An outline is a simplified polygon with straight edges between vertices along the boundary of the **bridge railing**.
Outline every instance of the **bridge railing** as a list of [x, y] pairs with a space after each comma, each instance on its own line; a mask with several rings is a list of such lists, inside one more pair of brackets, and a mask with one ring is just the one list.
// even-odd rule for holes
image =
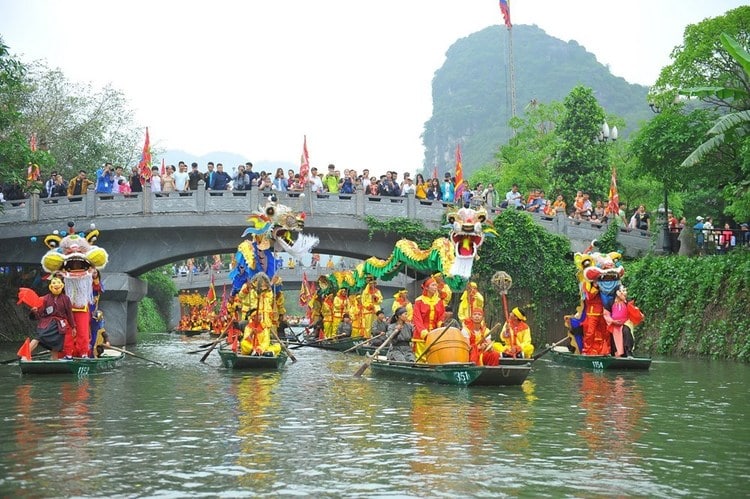
[[413, 195], [402, 197], [372, 196], [360, 191], [354, 194], [316, 194], [309, 192], [284, 192], [251, 190], [247, 191], [209, 191], [201, 184], [197, 191], [161, 193], [151, 192], [147, 185], [144, 192], [127, 194], [104, 194], [89, 190], [83, 195], [66, 197], [42, 198], [35, 191], [28, 199], [5, 203], [3, 211], [0, 215], [0, 225], [72, 219], [88, 219], [96, 217], [118, 217], [134, 215], [184, 213], [252, 212], [261, 209], [270, 195], [276, 195], [278, 202], [296, 210], [305, 211], [311, 214], [370, 216], [381, 218], [409, 217], [429, 222], [439, 222], [450, 204], [434, 201], [417, 200]]
[[[440, 224], [451, 205], [440, 201], [418, 200], [411, 194], [405, 197], [372, 196], [360, 190], [353, 194], [311, 193], [309, 188], [304, 192], [251, 191], [210, 191], [201, 183], [198, 190], [186, 192], [154, 193], [146, 186], [144, 192], [128, 194], [102, 194], [90, 190], [81, 196], [50, 198], [40, 198], [38, 193], [32, 193], [30, 198], [22, 201], [6, 202], [0, 217], [0, 226], [62, 220], [90, 220], [99, 217], [123, 217], [147, 215], [190, 214], [253, 213], [263, 208], [269, 196], [275, 195], [278, 202], [298, 211], [303, 211], [312, 216], [324, 216], [333, 220], [337, 217], [356, 217], [360, 219], [369, 216], [381, 219], [402, 217], [421, 221], [433, 229]], [[569, 219], [563, 212], [551, 217], [543, 214], [530, 213], [536, 222], [551, 232], [563, 235], [572, 241], [575, 251], [582, 251], [591, 240], [598, 238], [606, 229], [607, 225]], [[634, 256], [663, 247], [650, 232], [621, 230], [617, 238], [630, 255]], [[497, 207], [490, 210], [491, 218], [503, 211]]]

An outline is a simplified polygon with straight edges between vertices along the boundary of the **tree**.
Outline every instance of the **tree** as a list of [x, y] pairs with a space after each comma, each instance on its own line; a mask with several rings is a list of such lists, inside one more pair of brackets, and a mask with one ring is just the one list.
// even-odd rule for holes
[[108, 86], [97, 90], [90, 85], [70, 82], [59, 69], [50, 69], [39, 62], [30, 67], [25, 82], [28, 89], [22, 109], [23, 117], [21, 129], [27, 133], [35, 132], [41, 148], [49, 151], [55, 157], [59, 169], [70, 167], [76, 171], [81, 168], [93, 170], [106, 161], [124, 165], [134, 164], [137, 158], [141, 129], [134, 126], [133, 114], [122, 92]]
[[555, 188], [565, 192], [580, 190], [601, 193], [606, 192], [608, 173], [609, 169], [606, 146], [597, 141], [605, 118], [604, 112], [596, 100], [591, 89], [577, 85], [564, 100], [565, 111], [557, 131], [560, 145], [553, 163], [553, 178], [556, 183]]
[[[722, 88], [744, 88], [745, 92], [750, 92], [750, 81], [742, 67], [727, 50], [720, 40], [722, 33], [730, 35], [742, 46], [747, 46], [750, 42], [750, 6], [742, 6], [727, 12], [722, 16], [707, 19], [697, 24], [686, 26], [682, 45], [675, 47], [670, 56], [673, 62], [661, 70], [660, 75], [649, 93], [649, 100], [663, 108], [673, 103], [679, 89]], [[704, 102], [718, 108], [741, 110], [741, 102], [731, 99], [729, 95], [713, 95], [707, 93], [697, 96]]]
[[25, 83], [26, 67], [18, 60], [10, 56], [8, 48], [0, 37], [0, 178], [5, 189], [9, 188], [14, 185], [25, 187], [27, 166], [30, 163], [42, 164], [49, 159], [43, 152], [33, 153], [28, 145], [29, 136], [25, 136], [19, 128], [23, 120], [22, 108], [27, 90]]

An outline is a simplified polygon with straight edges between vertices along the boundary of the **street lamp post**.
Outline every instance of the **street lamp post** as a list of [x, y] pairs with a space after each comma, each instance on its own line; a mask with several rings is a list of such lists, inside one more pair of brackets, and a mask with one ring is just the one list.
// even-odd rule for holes
[[[663, 241], [662, 245], [664, 253], [668, 254], [672, 252], [672, 248], [670, 235], [669, 220], [668, 196], [667, 181], [665, 176], [663, 183], [664, 196], [663, 205]], [[662, 111], [661, 107], [654, 103], [649, 103], [650, 110], [656, 114], [660, 114]]]

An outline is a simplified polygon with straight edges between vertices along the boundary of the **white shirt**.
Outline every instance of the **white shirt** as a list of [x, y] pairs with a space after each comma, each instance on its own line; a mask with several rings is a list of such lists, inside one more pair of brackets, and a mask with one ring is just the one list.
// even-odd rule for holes
[[151, 188], [152, 192], [161, 192], [161, 185], [162, 187], [161, 177], [157, 175], [153, 175], [150, 180]]
[[322, 181], [319, 176], [313, 176], [311, 175], [309, 182], [311, 186], [311, 191], [315, 193], [323, 192], [323, 185]]
[[183, 171], [178, 171], [173, 174], [175, 185], [175, 190], [179, 191], [183, 191], [187, 190], [188, 183], [189, 177], [188, 173]]

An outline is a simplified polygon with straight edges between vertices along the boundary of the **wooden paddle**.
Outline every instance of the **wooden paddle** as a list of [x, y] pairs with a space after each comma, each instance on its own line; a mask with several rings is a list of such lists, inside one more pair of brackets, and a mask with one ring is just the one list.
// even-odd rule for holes
[[377, 335], [368, 339], [367, 340], [357, 344], [350, 348], [342, 352], [343, 353], [348, 353], [355, 350], [360, 347], [369, 345], [370, 344], [372, 340], [382, 337], [385, 333], [386, 332], [382, 332]]
[[279, 343], [284, 351], [292, 361], [293, 363], [297, 361], [296, 357], [294, 356], [284, 342], [281, 341], [275, 329], [272, 326], [271, 331], [274, 337]]
[[226, 334], [227, 332], [228, 326], [219, 336], [213, 343], [213, 344], [206, 352], [200, 360], [201, 363], [205, 362], [205, 361], [210, 354], [221, 341]]
[[353, 377], [361, 377], [362, 375], [372, 362], [373, 359], [378, 356], [379, 352], [386, 346], [401, 332], [401, 328], [395, 328], [394, 332], [390, 335], [386, 339], [375, 351], [372, 355], [367, 357], [367, 358], [361, 367], [354, 373]]
[[530, 360], [533, 362], [537, 360], [555, 347], [561, 344], [565, 341], [569, 339], [569, 336], [565, 336], [565, 337], [558, 341], [548, 346], [541, 351], [534, 355]]
[[105, 349], [109, 349], [123, 353], [145, 361], [150, 362], [156, 364], [160, 366], [164, 366], [165, 364], [133, 353], [129, 351], [111, 345], [109, 346], [105, 346]]
[[[50, 355], [52, 353], [49, 351], [44, 351], [46, 352], [41, 352], [36, 354], [32, 354], [32, 359]], [[0, 365], [4, 365], [19, 361], [19, 357], [16, 357], [16, 358], [0, 361]]]
[[451, 327], [455, 324], [458, 325], [455, 319], [451, 319], [451, 320], [444, 328], [437, 337], [422, 353], [414, 362], [415, 364], [419, 362], [427, 353], [431, 348], [434, 345], [438, 342], [447, 331]]

